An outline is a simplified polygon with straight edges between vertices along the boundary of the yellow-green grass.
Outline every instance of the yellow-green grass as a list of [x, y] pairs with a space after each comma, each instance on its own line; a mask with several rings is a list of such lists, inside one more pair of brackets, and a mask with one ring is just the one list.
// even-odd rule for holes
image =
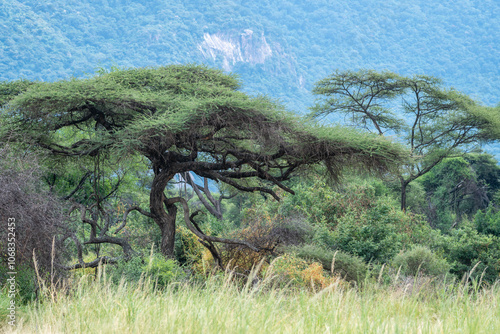
[[172, 284], [162, 291], [152, 289], [151, 283], [113, 285], [107, 282], [96, 282], [83, 279], [71, 293], [48, 293], [43, 302], [30, 304], [18, 310], [16, 328], [6, 324], [1, 328], [3, 332], [30, 333], [500, 333], [500, 289], [498, 285], [468, 293], [464, 292], [468, 288], [459, 285], [426, 287], [411, 290], [404, 285], [384, 287], [373, 282], [361, 289], [335, 284], [324, 290], [315, 293], [304, 290], [279, 289], [260, 285], [241, 287], [227, 279], [211, 278], [203, 285], [188, 283]]

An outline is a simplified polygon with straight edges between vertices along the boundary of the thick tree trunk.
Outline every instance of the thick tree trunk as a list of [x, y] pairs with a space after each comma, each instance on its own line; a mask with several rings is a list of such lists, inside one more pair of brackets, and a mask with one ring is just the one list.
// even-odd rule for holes
[[158, 225], [161, 231], [161, 253], [167, 257], [174, 258], [175, 229], [175, 224], [177, 212], [177, 207], [173, 204], [168, 204], [164, 194], [164, 191], [169, 180], [173, 178], [174, 174], [168, 174], [164, 172], [161, 172], [155, 176], [151, 187], [150, 196], [150, 211], [156, 224]]
[[173, 204], [174, 210], [169, 210], [170, 212], [163, 217], [157, 221], [155, 221], [159, 226], [161, 230], [161, 246], [160, 248], [163, 255], [170, 258], [174, 257], [175, 232], [176, 228], [175, 221], [176, 223], [176, 215], [177, 209]]

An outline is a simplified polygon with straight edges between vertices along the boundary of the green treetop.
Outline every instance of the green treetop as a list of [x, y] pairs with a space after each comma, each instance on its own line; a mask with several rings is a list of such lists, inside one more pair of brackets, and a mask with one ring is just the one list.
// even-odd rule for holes
[[399, 135], [400, 140], [409, 146], [412, 156], [411, 163], [407, 164], [400, 175], [401, 187], [401, 209], [406, 209], [406, 190], [409, 183], [425, 174], [445, 158], [471, 148], [479, 144], [500, 138], [500, 113], [498, 108], [484, 107], [464, 94], [451, 89], [444, 88], [440, 80], [429, 76], [418, 75], [411, 77], [404, 77], [391, 72], [377, 72], [368, 70], [358, 71], [338, 71], [316, 84], [313, 92], [319, 96], [317, 103], [312, 109], [312, 117], [318, 117], [334, 113], [341, 113], [356, 127], [367, 129], [380, 135], [384, 134]]

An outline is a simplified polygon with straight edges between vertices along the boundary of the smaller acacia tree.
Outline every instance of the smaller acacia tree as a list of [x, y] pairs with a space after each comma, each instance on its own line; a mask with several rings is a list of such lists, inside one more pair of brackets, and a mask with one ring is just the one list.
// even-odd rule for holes
[[421, 75], [406, 77], [390, 72], [379, 72], [368, 70], [358, 71], [338, 71], [316, 84], [312, 92], [319, 96], [316, 104], [312, 109], [311, 115], [316, 118], [334, 113], [343, 114], [352, 126], [363, 128], [379, 134], [394, 134], [409, 147], [412, 157], [409, 164], [405, 165], [400, 175], [401, 191], [401, 209], [406, 210], [406, 194], [409, 183], [427, 173], [445, 158], [473, 148], [482, 143], [499, 139], [500, 115], [498, 108], [491, 108], [480, 105], [466, 95], [451, 89], [444, 89], [440, 79]]
[[[224, 239], [205, 235], [194, 222], [185, 199], [180, 197], [168, 198], [165, 189], [178, 173], [194, 173], [203, 178], [224, 183], [238, 191], [247, 192], [258, 191], [279, 199], [272, 187], [277, 187], [292, 193], [286, 182], [303, 169], [316, 164], [324, 164], [331, 175], [336, 177], [344, 166], [363, 166], [370, 170], [387, 171], [405, 159], [406, 151], [385, 138], [366, 134], [344, 128], [319, 126], [286, 112], [278, 105], [262, 97], [252, 98], [238, 90], [239, 82], [234, 76], [201, 66], [177, 65], [163, 67], [114, 71], [88, 79], [61, 81], [53, 83], [32, 83], [23, 90], [12, 90], [3, 98], [4, 122], [2, 136], [18, 142], [36, 146], [61, 159], [101, 155], [125, 161], [132, 156], [145, 157], [154, 175], [150, 189], [148, 209], [138, 206], [129, 207], [121, 224], [112, 232], [116, 233], [126, 226], [126, 215], [134, 210], [154, 220], [161, 232], [161, 252], [171, 258], [174, 254], [174, 243], [177, 205], [181, 203], [187, 227], [211, 250], [215, 249], [213, 242], [243, 244], [258, 252], [256, 247], [243, 241]], [[99, 226], [95, 223], [94, 242], [103, 242], [110, 239], [98, 231]], [[8, 87], [19, 83], [4, 83], [4, 93], [9, 91]], [[105, 233], [112, 233], [107, 224]], [[84, 212], [82, 219], [88, 219]]]

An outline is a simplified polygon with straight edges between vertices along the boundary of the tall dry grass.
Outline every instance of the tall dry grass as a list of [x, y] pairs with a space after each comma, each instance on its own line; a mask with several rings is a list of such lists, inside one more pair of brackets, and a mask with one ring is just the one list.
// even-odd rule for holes
[[19, 310], [17, 328], [3, 326], [2, 331], [8, 333], [489, 333], [500, 333], [500, 285], [481, 288], [475, 283], [448, 283], [424, 278], [409, 280], [399, 279], [397, 283], [384, 285], [377, 281], [367, 282], [360, 288], [349, 286], [339, 281], [325, 289], [314, 293], [309, 291], [274, 287], [271, 276], [257, 284], [251, 283], [244, 285], [235, 281], [230, 274], [210, 277], [204, 284], [189, 282], [171, 284], [164, 290], [154, 290], [152, 281], [142, 281], [138, 284], [128, 284], [124, 281], [114, 286], [103, 274], [96, 281], [84, 275], [67, 292], [46, 289], [44, 298]]

